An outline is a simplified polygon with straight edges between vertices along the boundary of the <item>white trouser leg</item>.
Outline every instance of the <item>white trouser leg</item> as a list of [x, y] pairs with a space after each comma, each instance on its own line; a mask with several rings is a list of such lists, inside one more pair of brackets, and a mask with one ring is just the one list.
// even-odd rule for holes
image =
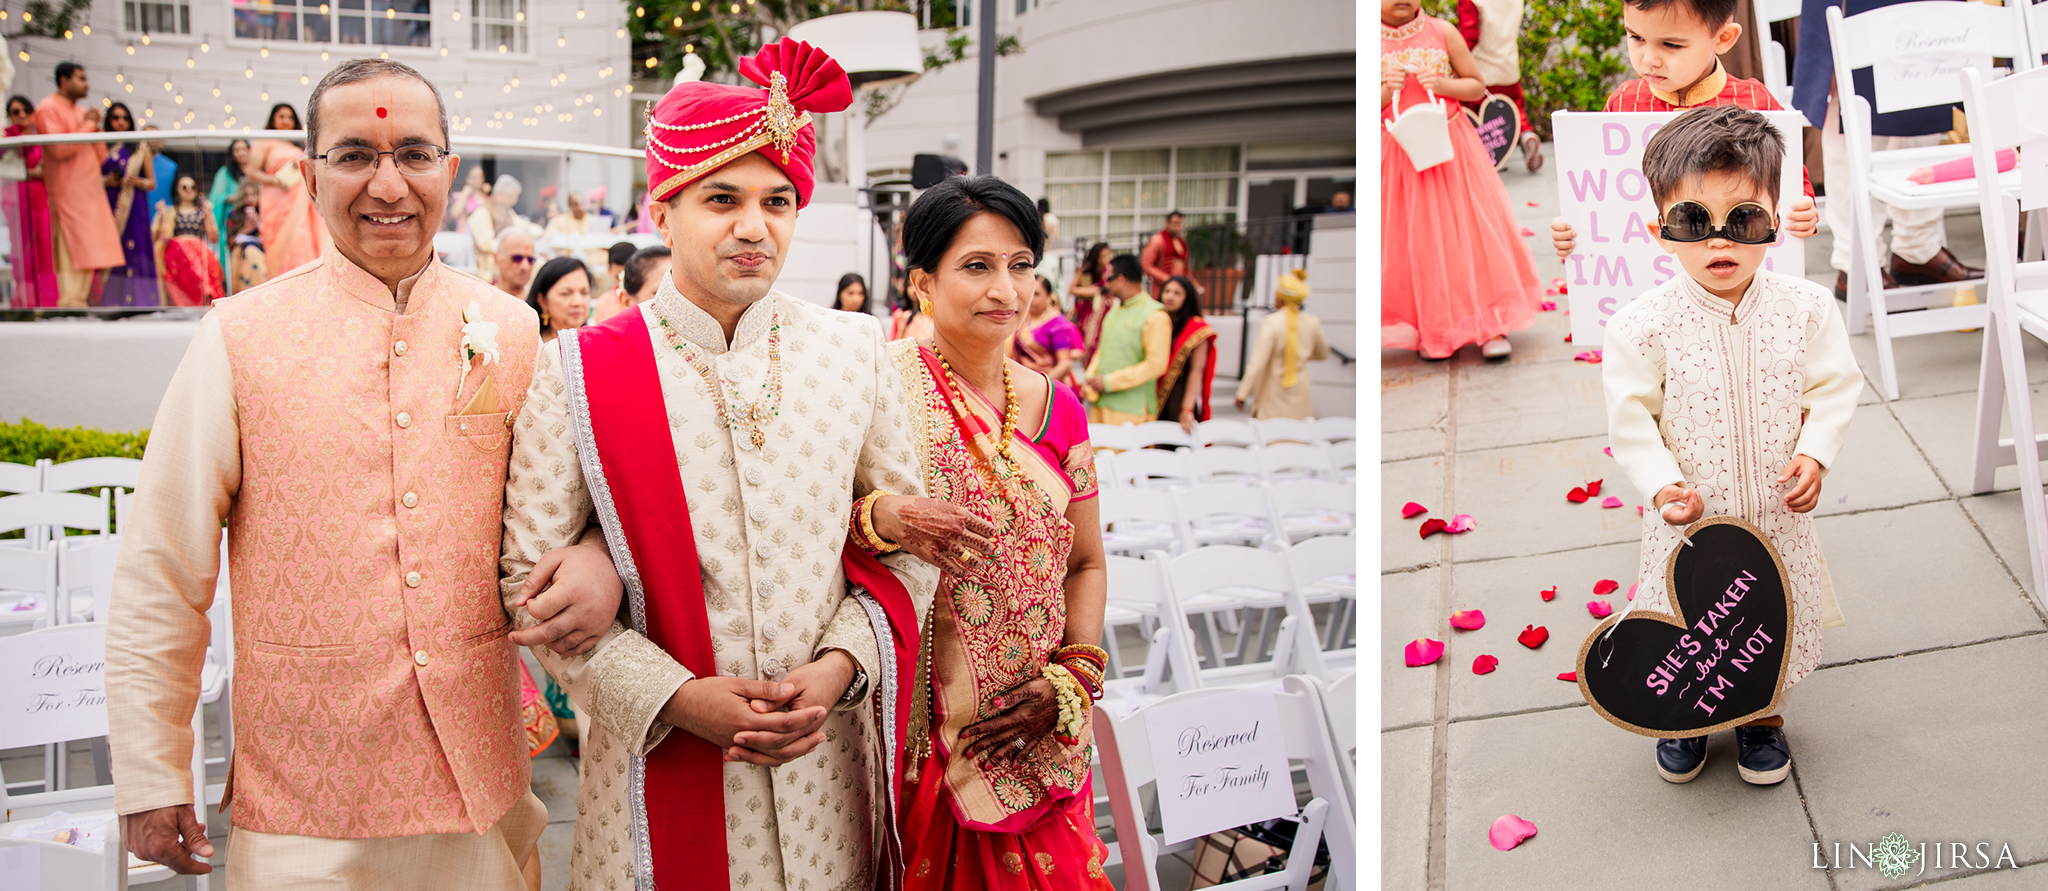
[[[1945, 245], [1944, 208], [1913, 209], [1888, 208], [1892, 226], [1891, 251], [1898, 259], [1915, 264], [1923, 264], [1934, 258]], [[1941, 134], [1910, 137], [1873, 137], [1874, 148], [1881, 151], [1940, 145], [1945, 137]]]

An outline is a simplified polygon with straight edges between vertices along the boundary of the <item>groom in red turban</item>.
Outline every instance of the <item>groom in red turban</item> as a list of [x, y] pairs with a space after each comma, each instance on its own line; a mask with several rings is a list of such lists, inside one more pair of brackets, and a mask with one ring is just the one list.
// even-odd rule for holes
[[[600, 525], [626, 587], [627, 614], [586, 657], [540, 659], [589, 716], [571, 871], [571, 888], [818, 889], [898, 887], [892, 832], [919, 612], [931, 604], [941, 548], [954, 560], [966, 511], [925, 498], [901, 384], [877, 321], [773, 290], [800, 210], [813, 193], [814, 114], [844, 110], [853, 97], [842, 67], [816, 48], [788, 38], [741, 62], [740, 73], [766, 89], [682, 82], [655, 106], [645, 127], [652, 217], [674, 255], [654, 297], [595, 326], [568, 330], [542, 353], [512, 443], [502, 564], [508, 600], [590, 521]], [[875, 533], [904, 547], [881, 559], [846, 544], [856, 498], [867, 495]], [[922, 517], [919, 534], [903, 530], [905, 514]]]

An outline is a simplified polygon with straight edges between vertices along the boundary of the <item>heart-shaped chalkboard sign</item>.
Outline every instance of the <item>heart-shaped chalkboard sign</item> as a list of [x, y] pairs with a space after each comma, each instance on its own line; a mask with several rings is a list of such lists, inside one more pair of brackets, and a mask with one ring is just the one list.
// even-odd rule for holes
[[1635, 610], [1619, 613], [1597, 625], [1580, 648], [1576, 669], [1581, 692], [1594, 710], [1619, 727], [1641, 735], [1665, 738], [1693, 737], [1739, 725], [1770, 713], [1777, 706], [1789, 660], [1792, 607], [1782, 558], [1756, 528], [1735, 517], [1719, 516], [1698, 521], [1685, 531], [1694, 544], [1675, 548], [1667, 563], [1667, 595], [1674, 614]]
[[1497, 170], [1503, 169], [1509, 156], [1515, 148], [1521, 125], [1519, 112], [1512, 100], [1499, 94], [1489, 94], [1476, 110], [1467, 109], [1482, 146]]

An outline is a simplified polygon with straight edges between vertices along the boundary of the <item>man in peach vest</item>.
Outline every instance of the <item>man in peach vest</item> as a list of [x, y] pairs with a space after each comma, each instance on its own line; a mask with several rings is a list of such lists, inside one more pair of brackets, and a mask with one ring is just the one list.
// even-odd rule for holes
[[[54, 241], [60, 307], [87, 307], [96, 271], [125, 265], [110, 206], [106, 200], [101, 165], [108, 151], [103, 143], [49, 145], [44, 148], [44, 177], [54, 218]], [[51, 135], [98, 131], [100, 127], [100, 110], [78, 105], [90, 92], [87, 71], [76, 63], [62, 62], [56, 68], [57, 90], [38, 104], [35, 117], [37, 133]]]
[[[526, 305], [438, 262], [432, 249], [459, 159], [445, 151], [447, 115], [436, 90], [414, 70], [397, 62], [355, 59], [332, 70], [311, 94], [306, 132], [313, 156], [299, 163], [334, 242], [318, 261], [214, 305], [169, 386], [145, 457], [111, 595], [107, 673], [115, 802], [129, 851], [185, 873], [208, 873], [214, 850], [193, 807], [191, 716], [199, 693], [224, 520], [233, 593], [235, 748], [221, 807], [232, 819], [231, 884], [246, 888], [519, 889], [546, 814], [530, 791], [513, 644], [544, 643], [554, 632], [509, 635], [511, 623], [495, 588], [510, 432], [526, 398], [538, 344], [537, 318]], [[619, 584], [601, 544], [564, 548], [556, 586], [612, 592], [612, 608], [556, 644], [571, 652], [609, 626]]]

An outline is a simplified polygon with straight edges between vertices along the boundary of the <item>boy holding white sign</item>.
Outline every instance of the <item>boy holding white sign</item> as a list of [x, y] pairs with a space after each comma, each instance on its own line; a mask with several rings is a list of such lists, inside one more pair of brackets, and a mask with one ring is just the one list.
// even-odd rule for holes
[[[1729, 75], [1718, 58], [1733, 47], [1742, 34], [1742, 26], [1734, 21], [1738, 0], [1624, 0], [1623, 16], [1630, 63], [1640, 79], [1622, 84], [1608, 96], [1604, 112], [1668, 112], [1700, 107], [1732, 106], [1759, 111], [1783, 111], [1769, 89], [1759, 81]], [[1803, 197], [1790, 207], [1783, 222], [1788, 233], [1799, 239], [1815, 235], [1819, 217], [1810, 180], [1803, 185]], [[1576, 248], [1576, 231], [1562, 215], [1552, 222], [1553, 246], [1561, 260]]]
[[[1794, 607], [1786, 690], [1818, 666], [1824, 615], [1833, 614], [1831, 581], [1808, 515], [1818, 503], [1825, 468], [1833, 464], [1863, 385], [1842, 320], [1825, 286], [1760, 269], [1766, 246], [1776, 240], [1776, 206], [1785, 143], [1761, 113], [1725, 106], [1687, 111], [1657, 132], [1645, 148], [1642, 167], [1660, 215], [1649, 231], [1685, 272], [1622, 307], [1608, 323], [1603, 370], [1613, 455], [1639, 491], [1652, 494], [1660, 515], [1645, 520], [1635, 609], [1670, 612], [1664, 576], [1669, 554], [1682, 543], [1680, 530], [1709, 513], [1738, 516], [1758, 528], [1782, 556]], [[1779, 713], [1737, 727], [1739, 773], [1751, 784], [1776, 784], [1789, 773], [1790, 759]], [[1668, 781], [1681, 784], [1696, 777], [1705, 760], [1706, 737], [1658, 741], [1658, 771]]]

